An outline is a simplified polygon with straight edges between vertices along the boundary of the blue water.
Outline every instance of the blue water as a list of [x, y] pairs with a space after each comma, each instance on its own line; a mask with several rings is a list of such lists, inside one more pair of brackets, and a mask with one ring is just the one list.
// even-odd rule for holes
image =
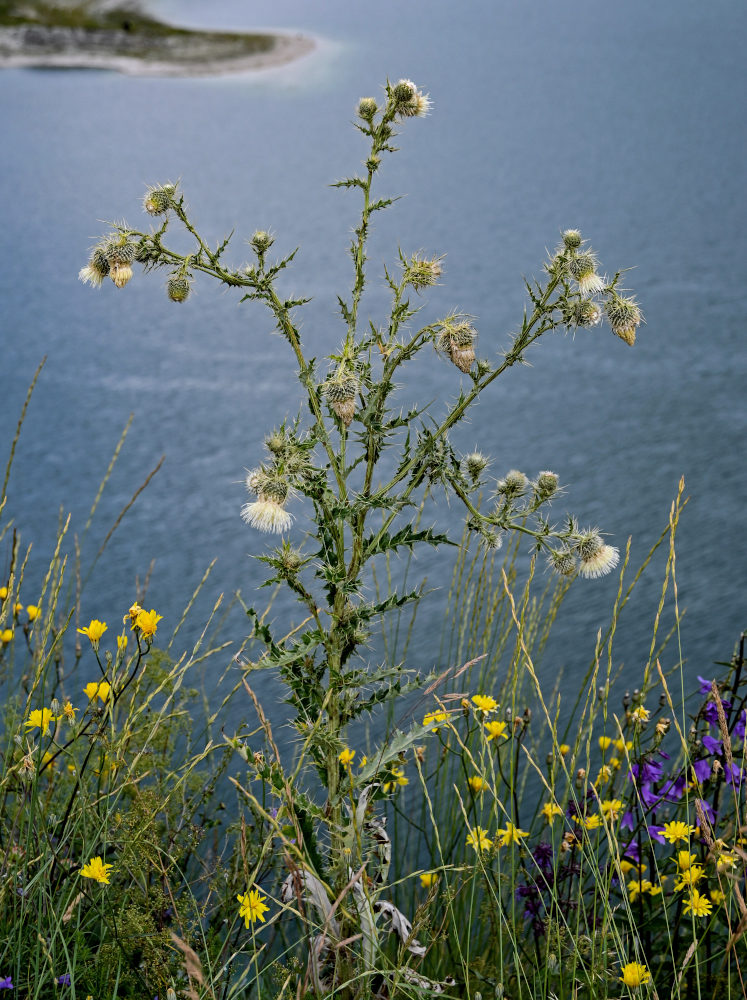
[[[183, 307], [168, 302], [159, 275], [137, 275], [125, 290], [84, 288], [76, 274], [108, 218], [147, 226], [140, 204], [145, 184], [180, 178], [195, 222], [212, 242], [237, 227], [232, 260], [249, 259], [243, 241], [257, 227], [273, 229], [278, 253], [302, 247], [283, 287], [315, 299], [303, 310], [302, 333], [308, 354], [329, 354], [342, 334], [335, 295], [349, 286], [348, 240], [359, 207], [354, 194], [327, 186], [357, 168], [365, 147], [350, 125], [358, 97], [378, 94], [385, 78], [410, 77], [433, 98], [433, 115], [404, 125], [398, 154], [384, 165], [379, 191], [407, 196], [378, 220], [368, 255], [375, 270], [364, 305], [379, 320], [385, 301], [380, 269], [402, 249], [446, 255], [444, 282], [428, 297], [423, 322], [456, 307], [475, 315], [482, 356], [500, 353], [522, 317], [524, 275], [537, 274], [563, 228], [578, 227], [593, 242], [607, 273], [632, 266], [624, 283], [638, 294], [647, 320], [633, 351], [605, 330], [548, 338], [531, 355], [532, 367], [512, 370], [494, 386], [453, 440], [461, 448], [479, 447], [493, 456], [492, 471], [554, 469], [568, 488], [563, 504], [586, 524], [597, 524], [621, 547], [630, 535], [636, 566], [664, 527], [681, 475], [691, 498], [680, 529], [677, 564], [683, 654], [690, 677], [729, 655], [747, 621], [744, 496], [747, 485], [743, 284], [747, 244], [744, 193], [747, 8], [725, 0], [558, 4], [478, 0], [407, 5], [385, 0], [370, 8], [348, 3], [165, 0], [149, 5], [155, 13], [193, 26], [296, 29], [319, 37], [317, 52], [294, 64], [264, 72], [209, 79], [145, 79], [105, 73], [17, 70], [0, 73], [2, 213], [0, 398], [3, 441], [9, 442], [31, 375], [43, 354], [48, 358], [18, 448], [8, 503], [26, 543], [34, 542], [28, 579], [42, 579], [60, 510], [71, 511], [79, 533], [121, 429], [132, 411], [134, 423], [83, 550], [90, 558], [118, 512], [163, 453], [167, 461], [115, 535], [83, 596], [82, 616], [117, 622], [155, 558], [148, 600], [172, 627], [212, 557], [219, 561], [183, 639], [188, 646], [219, 592], [255, 598], [266, 539], [240, 522], [244, 470], [260, 461], [262, 434], [294, 412], [291, 354], [260, 307], [202, 281]], [[562, 613], [543, 671], [565, 670], [570, 689], [589, 664], [596, 633], [607, 621], [617, 585], [615, 576], [576, 583]], [[620, 627], [614, 662], [633, 687], [646, 660], [664, 565], [659, 558]], [[454, 399], [460, 374], [429, 351], [421, 355], [414, 391], [419, 402]], [[423, 610], [409, 664], [427, 668], [437, 661], [442, 597]], [[434, 585], [445, 577], [429, 554], [418, 565]], [[233, 614], [225, 635], [239, 645], [247, 627]], [[270, 678], [255, 686], [270, 703], [280, 697]], [[297, 504], [295, 538], [301, 539], [306, 515]], [[230, 662], [223, 653], [211, 668], [216, 678]], [[678, 659], [675, 644], [664, 655], [667, 668]], [[440, 505], [440, 521], [458, 514]]]

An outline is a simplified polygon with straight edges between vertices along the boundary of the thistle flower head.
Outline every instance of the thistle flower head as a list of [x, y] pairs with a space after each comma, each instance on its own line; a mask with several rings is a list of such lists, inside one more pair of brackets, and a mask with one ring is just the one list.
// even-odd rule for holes
[[605, 304], [605, 312], [612, 331], [631, 347], [635, 342], [637, 328], [644, 319], [635, 298], [631, 297], [625, 297], [613, 292]]
[[105, 248], [101, 246], [96, 246], [91, 253], [88, 264], [79, 271], [79, 279], [85, 283], [89, 283], [94, 287], [100, 287], [105, 277], [109, 275], [110, 269], [110, 265], [106, 255]]
[[143, 206], [145, 211], [149, 214], [155, 216], [163, 214], [173, 205], [173, 196], [176, 190], [175, 185], [169, 184], [149, 187], [144, 197]]
[[465, 470], [474, 483], [477, 482], [481, 474], [487, 466], [489, 461], [482, 453], [475, 451], [463, 457], [463, 462]]
[[533, 493], [535, 501], [539, 503], [547, 502], [557, 491], [559, 486], [559, 478], [557, 474], [553, 472], [545, 470], [540, 472], [533, 488]]
[[395, 113], [402, 117], [424, 116], [429, 112], [431, 105], [429, 97], [418, 90], [416, 86], [411, 80], [401, 78], [390, 90], [390, 99], [394, 106]]
[[372, 97], [363, 97], [358, 101], [357, 112], [358, 116], [367, 121], [372, 121], [378, 109], [377, 101]]
[[274, 242], [274, 238], [270, 232], [262, 230], [255, 231], [250, 240], [250, 244], [254, 250], [259, 255], [264, 254], [270, 249]]
[[602, 311], [598, 303], [588, 298], [581, 298], [575, 300], [570, 307], [564, 314], [564, 318], [567, 325], [572, 325], [578, 327], [589, 327], [598, 325], [601, 321], [602, 317]]
[[342, 421], [347, 428], [351, 423], [356, 409], [356, 402], [355, 398], [360, 386], [358, 378], [350, 373], [339, 372], [333, 377], [324, 383], [324, 392], [332, 409]]
[[189, 280], [183, 275], [176, 275], [169, 277], [167, 284], [167, 293], [170, 300], [176, 302], [184, 302], [190, 294], [191, 286]]
[[596, 256], [591, 250], [587, 250], [573, 256], [568, 263], [568, 274], [578, 282], [579, 291], [582, 296], [590, 296], [603, 290], [606, 284], [604, 279], [596, 273], [598, 261]]
[[573, 552], [567, 548], [563, 548], [558, 550], [550, 550], [548, 557], [548, 566], [556, 573], [562, 576], [572, 576], [576, 569], [576, 559]]
[[477, 338], [477, 332], [467, 319], [456, 316], [450, 316], [441, 323], [440, 330], [436, 343], [437, 349], [444, 354], [464, 373], [469, 372], [475, 359], [474, 344]]
[[245, 504], [241, 509], [241, 518], [251, 526], [268, 533], [281, 533], [289, 529], [293, 520], [292, 515], [283, 509], [290, 491], [288, 484], [280, 477], [267, 472], [261, 467], [248, 473], [246, 480], [247, 489], [257, 495], [257, 501]]
[[441, 258], [425, 258], [418, 253], [403, 263], [405, 284], [412, 286], [416, 291], [422, 288], [435, 285], [442, 274]]
[[510, 500], [517, 498], [523, 495], [526, 489], [528, 482], [526, 475], [518, 470], [510, 470], [505, 477], [497, 482], [496, 490], [496, 494], [500, 497]]
[[562, 237], [565, 248], [572, 250], [576, 250], [581, 246], [582, 240], [581, 232], [576, 229], [569, 229], [563, 232]]
[[111, 265], [110, 276], [112, 280], [117, 288], [123, 288], [131, 279], [133, 275], [133, 271], [130, 264], [119, 264], [115, 263]]

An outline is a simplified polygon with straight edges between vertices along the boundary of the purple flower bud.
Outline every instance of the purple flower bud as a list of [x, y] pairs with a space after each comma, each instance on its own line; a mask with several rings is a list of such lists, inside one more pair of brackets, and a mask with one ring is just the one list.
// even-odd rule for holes
[[[703, 711], [703, 716], [710, 725], [718, 726], [719, 722], [717, 705], [710, 700]], [[730, 711], [731, 707], [731, 701], [722, 700], [722, 704], [724, 712]]]
[[744, 709], [738, 719], [734, 727], [733, 732], [735, 737], [743, 739], [745, 736], [745, 732], [747, 725], [747, 709]]
[[693, 769], [695, 773], [697, 780], [702, 783], [708, 780], [711, 774], [711, 765], [707, 759], [704, 758], [697, 761], [693, 764]]
[[696, 803], [699, 803], [703, 813], [711, 824], [715, 824], [715, 814], [710, 804], [706, 800], [702, 799], [696, 799]]
[[700, 675], [697, 675], [697, 678], [700, 684], [699, 693], [700, 695], [705, 696], [710, 695], [712, 691], [712, 687], [713, 681], [705, 678]]
[[745, 775], [741, 768], [735, 763], [727, 764], [725, 765], [726, 779], [727, 784], [735, 785], [741, 784], [744, 780]]
[[9, 977], [0, 978], [0, 989], [13, 990], [12, 977], [8, 976]]
[[66, 986], [71, 986], [71, 977], [69, 973], [65, 973], [58, 977], [57, 977], [55, 981], [57, 985]]
[[664, 828], [663, 826], [648, 826], [648, 832], [650, 837], [656, 840], [661, 843], [666, 843], [666, 840], [663, 834]]

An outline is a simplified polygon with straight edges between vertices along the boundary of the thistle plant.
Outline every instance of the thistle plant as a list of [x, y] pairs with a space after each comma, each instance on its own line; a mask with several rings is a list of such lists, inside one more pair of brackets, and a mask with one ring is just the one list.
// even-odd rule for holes
[[[375, 809], [401, 777], [400, 758], [429, 730], [423, 724], [393, 735], [355, 771], [346, 741], [347, 726], [384, 703], [417, 687], [423, 681], [403, 667], [368, 663], [364, 646], [385, 615], [422, 600], [422, 588], [396, 587], [372, 601], [369, 584], [377, 561], [404, 550], [456, 544], [450, 533], [426, 525], [439, 487], [462, 507], [466, 528], [493, 551], [510, 535], [519, 535], [562, 577], [596, 577], [611, 571], [620, 556], [596, 528], [583, 528], [576, 517], [553, 518], [552, 506], [562, 494], [560, 476], [546, 469], [531, 476], [513, 468], [494, 479], [495, 462], [478, 451], [460, 455], [450, 439], [451, 432], [497, 378], [527, 359], [529, 349], [547, 333], [591, 329], [606, 320], [615, 335], [632, 346], [642, 315], [636, 301], [619, 287], [620, 271], [611, 280], [599, 273], [597, 256], [575, 229], [568, 229], [544, 266], [543, 278], [525, 282], [529, 302], [507, 349], [502, 353], [470, 315], [454, 312], [418, 325], [422, 293], [443, 277], [442, 257], [401, 251], [384, 273], [391, 300], [386, 317], [362, 318], [361, 307], [368, 277], [367, 242], [375, 216], [392, 205], [394, 198], [374, 195], [375, 182], [402, 124], [429, 111], [430, 99], [409, 80], [386, 84], [382, 97], [360, 99], [355, 127], [368, 144], [362, 171], [335, 184], [358, 193], [363, 203], [350, 248], [353, 270], [352, 288], [339, 301], [342, 334], [322, 365], [305, 353], [297, 315], [307, 298], [285, 298], [278, 283], [298, 251], [270, 259], [275, 237], [260, 229], [249, 238], [252, 262], [238, 267], [226, 261], [230, 236], [213, 247], [191, 221], [181, 189], [168, 183], [148, 189], [143, 207], [159, 224], [146, 232], [119, 224], [95, 246], [79, 277], [97, 287], [109, 276], [120, 289], [131, 280], [135, 262], [145, 270], [165, 272], [168, 298], [184, 303], [196, 278], [209, 277], [267, 307], [297, 366], [299, 409], [265, 437], [265, 457], [254, 457], [245, 482], [251, 497], [240, 513], [249, 526], [268, 533], [288, 533], [295, 518], [307, 528], [302, 546], [286, 541], [262, 555], [269, 583], [285, 586], [299, 604], [302, 622], [282, 639], [250, 607], [251, 638], [261, 641], [265, 651], [247, 669], [276, 669], [284, 680], [303, 759], [313, 761], [326, 801], [286, 796], [282, 809], [296, 832], [294, 860], [283, 898], [316, 907], [324, 931], [311, 948], [310, 973], [317, 990], [353, 981], [355, 974], [371, 976], [380, 957], [379, 928], [389, 926], [412, 956], [422, 954], [407, 919], [380, 895], [386, 881], [388, 838]], [[405, 367], [412, 372], [430, 348], [452, 366], [455, 400], [434, 417], [418, 400], [404, 407], [397, 390]], [[167, 244], [169, 229], [182, 225], [194, 240], [193, 252], [183, 256]], [[333, 912], [331, 900], [344, 902]]]

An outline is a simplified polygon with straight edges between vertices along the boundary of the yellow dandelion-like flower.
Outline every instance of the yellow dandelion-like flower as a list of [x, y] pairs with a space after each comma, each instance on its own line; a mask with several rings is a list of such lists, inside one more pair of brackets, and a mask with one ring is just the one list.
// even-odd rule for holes
[[633, 742], [620, 739], [614, 740], [614, 746], [617, 751], [622, 754], [633, 749]]
[[51, 709], [43, 708], [40, 710], [33, 710], [24, 724], [27, 731], [35, 728], [39, 728], [45, 736], [50, 734], [50, 724], [57, 720]]
[[426, 872], [419, 875], [421, 886], [426, 889], [432, 888], [431, 887], [438, 882], [438, 875], [434, 872]]
[[647, 879], [642, 879], [640, 880], [631, 880], [627, 886], [630, 901], [633, 902], [637, 899], [640, 894], [650, 892], [653, 887], [653, 883]]
[[82, 866], [79, 873], [83, 877], [92, 879], [100, 883], [109, 884], [109, 876], [114, 865], [108, 863], [104, 863], [101, 857], [97, 856], [89, 860], [89, 862]]
[[9, 644], [13, 639], [14, 634], [12, 629], [6, 628], [0, 632], [0, 641], [4, 644]]
[[398, 785], [403, 786], [409, 784], [409, 779], [405, 776], [402, 768], [393, 767], [395, 768], [391, 768], [391, 779], [383, 784], [383, 789], [385, 793], [389, 793], [391, 791]]
[[631, 720], [638, 725], [645, 725], [650, 719], [650, 711], [641, 706], [634, 709], [631, 713]]
[[713, 903], [707, 897], [700, 893], [697, 889], [693, 888], [689, 897], [685, 902], [683, 909], [683, 913], [691, 913], [697, 917], [705, 917], [711, 914], [713, 907]]
[[685, 871], [690, 869], [693, 864], [697, 861], [696, 855], [689, 852], [689, 850], [680, 850], [677, 854], [677, 863], [680, 871]]
[[611, 738], [607, 736], [601, 736], [598, 740], [598, 745], [602, 751], [606, 751], [610, 746], [612, 742]]
[[498, 706], [497, 702], [493, 697], [478, 694], [473, 696], [471, 699], [476, 708], [484, 713], [488, 713], [494, 711]]
[[432, 732], [438, 732], [438, 724], [448, 720], [448, 714], [442, 710], [425, 713], [422, 723], [424, 727], [433, 727]]
[[552, 826], [555, 816], [563, 816], [563, 809], [557, 804], [548, 802], [542, 806], [541, 811], [545, 818], [547, 823]]
[[561, 744], [558, 748], [559, 754], [564, 757], [570, 752], [570, 746], [566, 744]]
[[616, 757], [612, 757], [609, 761], [609, 767], [614, 770], [618, 770], [621, 766], [621, 761]]
[[149, 613], [142, 608], [135, 619], [135, 626], [146, 639], [151, 639], [156, 632], [158, 623], [164, 617], [157, 614], [153, 608]]
[[107, 629], [107, 624], [94, 618], [86, 628], [78, 628], [77, 632], [87, 636], [94, 650], [98, 650], [99, 642], [104, 633]]
[[600, 816], [596, 814], [594, 814], [584, 818], [583, 822], [584, 826], [587, 830], [592, 830], [600, 828], [602, 824], [602, 820]]
[[507, 723], [503, 721], [492, 720], [484, 723], [484, 728], [487, 735], [487, 742], [496, 739], [503, 739], [508, 738]]
[[671, 844], [676, 844], [679, 840], [688, 841], [691, 835], [695, 833], [695, 828], [682, 821], [672, 821], [664, 824], [663, 833], [664, 838]]
[[75, 715], [77, 711], [70, 701], [66, 701], [63, 706], [63, 713], [66, 719], [71, 725], [75, 723]]
[[725, 894], [719, 889], [712, 889], [709, 894], [711, 901], [717, 906], [721, 905], [725, 899]]
[[469, 831], [466, 841], [467, 845], [472, 847], [476, 851], [484, 851], [492, 848], [493, 842], [485, 830], [482, 827], [478, 826]]
[[368, 759], [366, 755], [363, 755], [360, 760], [359, 763], [359, 768], [362, 768], [366, 766], [368, 762]]
[[91, 702], [98, 697], [103, 703], [107, 700], [111, 692], [111, 685], [106, 681], [100, 682], [90, 682], [82, 689]]
[[29, 622], [35, 621], [39, 616], [41, 612], [40, 606], [34, 605], [28, 605], [26, 608], [26, 613], [27, 613]]
[[499, 846], [506, 847], [513, 843], [520, 843], [523, 838], [527, 836], [529, 832], [521, 830], [508, 820], [505, 828], [496, 830], [500, 839], [498, 840]]
[[635, 864], [623, 858], [619, 863], [621, 871], [625, 874], [631, 871], [635, 870], [639, 875], [644, 873], [647, 869], [647, 864]]
[[602, 785], [609, 783], [613, 775], [612, 766], [606, 765], [602, 765], [596, 779], [595, 784]]
[[613, 822], [618, 819], [623, 808], [623, 802], [619, 799], [613, 799], [611, 800], [603, 800], [600, 804], [600, 808], [603, 814], [608, 821]]
[[128, 643], [128, 635], [117, 635], [117, 649], [120, 654], [124, 654], [126, 651]]
[[469, 786], [474, 794], [479, 794], [487, 787], [487, 783], [485, 779], [478, 775], [469, 777], [468, 782]]
[[697, 864], [692, 864], [689, 868], [680, 872], [679, 881], [674, 885], [675, 890], [680, 891], [685, 889], [689, 889], [696, 885], [704, 876], [704, 871], [703, 867]]
[[348, 748], [345, 748], [338, 756], [339, 761], [345, 766], [349, 766], [352, 762], [354, 758], [356, 751]]
[[129, 623], [133, 629], [138, 616], [143, 609], [137, 602], [134, 602], [123, 619], [123, 624]]
[[637, 962], [632, 962], [621, 967], [622, 975], [620, 979], [625, 985], [631, 988], [636, 988], [651, 981], [651, 974], [645, 965]]
[[237, 899], [240, 904], [239, 913], [240, 918], [244, 919], [246, 928], [249, 929], [255, 921], [265, 922], [265, 918], [264, 913], [268, 912], [270, 908], [266, 904], [267, 896], [262, 896], [259, 890], [253, 889], [246, 894], [238, 895]]

